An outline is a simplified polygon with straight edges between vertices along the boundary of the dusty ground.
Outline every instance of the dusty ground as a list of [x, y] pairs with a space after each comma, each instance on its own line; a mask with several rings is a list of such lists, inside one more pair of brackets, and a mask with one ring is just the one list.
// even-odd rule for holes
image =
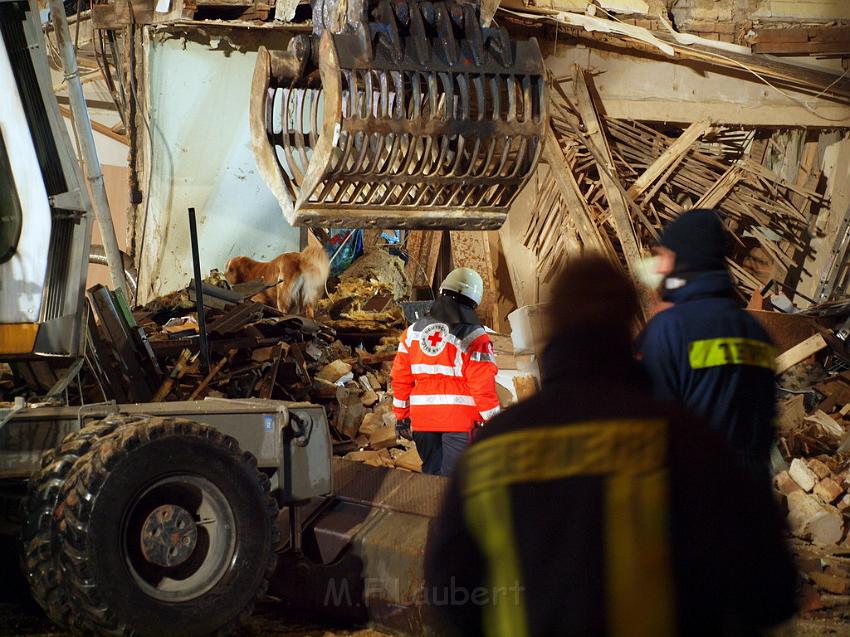
[[[4, 536], [0, 536], [0, 637], [69, 637], [68, 633], [58, 631], [29, 597], [25, 582], [19, 570], [13, 542]], [[341, 625], [316, 616], [307, 615], [289, 608], [285, 604], [269, 602], [259, 605], [249, 623], [238, 637], [386, 637], [385, 633], [354, 626]]]
[[[369, 629], [342, 626], [331, 624], [317, 617], [308, 616], [294, 611], [281, 604], [264, 604], [259, 607], [247, 626], [239, 633], [239, 637], [387, 637], [385, 633]], [[0, 602], [0, 637], [69, 637], [69, 633], [56, 631], [49, 621], [37, 610], [22, 604]]]
[[[240, 633], [239, 637], [388, 637], [386, 633], [368, 629], [361, 629], [330, 624], [320, 618], [307, 616], [288, 609], [283, 605], [263, 604], [257, 611], [247, 627]], [[35, 610], [18, 604], [0, 603], [0, 637], [68, 637], [68, 633], [54, 631], [48, 620]], [[798, 620], [788, 630], [780, 632], [776, 637], [850, 637], [850, 622], [837, 618], [811, 618]]]
[[[69, 637], [68, 633], [57, 631], [30, 599], [10, 546], [0, 539], [0, 637]], [[385, 633], [366, 628], [336, 624], [315, 615], [308, 615], [287, 607], [285, 604], [268, 602], [259, 605], [249, 623], [238, 637], [389, 637]], [[800, 619], [783, 631], [779, 631], [775, 637], [850, 637], [850, 617], [834, 613], [830, 616], [822, 616]]]
[[[370, 629], [336, 625], [314, 616], [305, 615], [280, 604], [267, 603], [260, 606], [244, 630], [239, 633], [239, 637], [389, 637], [386, 633]], [[36, 609], [29, 604], [4, 601], [0, 603], [0, 637], [69, 637], [68, 633], [55, 631], [49, 621]], [[793, 625], [779, 632], [775, 637], [850, 637], [850, 620], [834, 617], [798, 619]]]

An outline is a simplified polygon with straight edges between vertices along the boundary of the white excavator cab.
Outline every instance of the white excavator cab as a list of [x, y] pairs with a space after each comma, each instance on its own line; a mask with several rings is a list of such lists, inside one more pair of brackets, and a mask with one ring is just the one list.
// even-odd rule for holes
[[82, 349], [80, 325], [90, 238], [88, 195], [53, 93], [38, 10], [25, 0], [0, 0], [0, 361], [77, 356]]

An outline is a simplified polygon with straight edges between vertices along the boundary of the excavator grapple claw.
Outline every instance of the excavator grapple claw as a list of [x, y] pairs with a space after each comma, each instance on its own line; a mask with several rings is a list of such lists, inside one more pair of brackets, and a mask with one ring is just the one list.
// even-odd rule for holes
[[383, 0], [363, 6], [348, 3], [346, 20], [329, 0], [314, 2], [314, 35], [294, 37], [285, 53], [260, 49], [255, 69], [251, 102], [252, 141], [260, 170], [279, 201], [289, 222], [295, 225], [350, 227], [493, 229], [502, 226], [512, 201], [536, 168], [547, 123], [544, 66], [537, 40], [511, 41], [503, 28], [481, 28], [477, 5], [449, 0]]

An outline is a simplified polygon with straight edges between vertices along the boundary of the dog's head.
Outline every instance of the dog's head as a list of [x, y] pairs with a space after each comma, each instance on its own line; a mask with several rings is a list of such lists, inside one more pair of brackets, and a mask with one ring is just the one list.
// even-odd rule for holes
[[237, 256], [232, 258], [227, 262], [225, 270], [225, 276], [228, 282], [233, 285], [249, 280], [250, 274], [257, 262], [246, 256]]

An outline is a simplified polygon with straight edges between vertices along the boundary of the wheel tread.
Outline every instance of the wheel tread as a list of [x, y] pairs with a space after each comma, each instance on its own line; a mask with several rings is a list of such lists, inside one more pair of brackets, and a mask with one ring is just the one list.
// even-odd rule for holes
[[113, 432], [124, 420], [114, 417], [89, 424], [77, 431], [67, 434], [56, 448], [46, 451], [42, 457], [40, 470], [33, 475], [29, 482], [28, 492], [23, 504], [24, 520], [19, 540], [22, 569], [30, 587], [34, 599], [54, 622], [63, 627], [68, 627], [70, 610], [59, 558], [61, 547], [57, 534], [59, 523], [57, 512], [64, 508], [61, 499], [62, 488], [71, 477], [77, 464], [97, 440]]
[[[65, 506], [65, 525], [62, 534], [66, 559], [62, 567], [68, 574], [65, 580], [73, 606], [74, 628], [84, 633], [134, 636], [132, 628], [107, 607], [89, 571], [86, 544], [90, 529], [91, 504], [95, 501], [110, 471], [133, 450], [140, 446], [164, 437], [186, 436], [199, 438], [225, 451], [251, 475], [255, 476], [257, 487], [265, 494], [267, 519], [271, 529], [270, 556], [263, 578], [258, 584], [257, 598], [265, 593], [276, 566], [277, 556], [273, 548], [279, 543], [280, 535], [276, 521], [278, 505], [269, 493], [269, 478], [257, 468], [257, 461], [251, 453], [242, 451], [237, 441], [209, 426], [185, 419], [176, 418], [152, 417], [142, 423], [121, 425], [109, 434], [96, 441], [79, 463], [83, 464], [72, 480], [65, 480], [62, 487]], [[253, 610], [256, 597], [230, 622], [216, 631], [215, 635], [228, 635], [248, 618]]]

